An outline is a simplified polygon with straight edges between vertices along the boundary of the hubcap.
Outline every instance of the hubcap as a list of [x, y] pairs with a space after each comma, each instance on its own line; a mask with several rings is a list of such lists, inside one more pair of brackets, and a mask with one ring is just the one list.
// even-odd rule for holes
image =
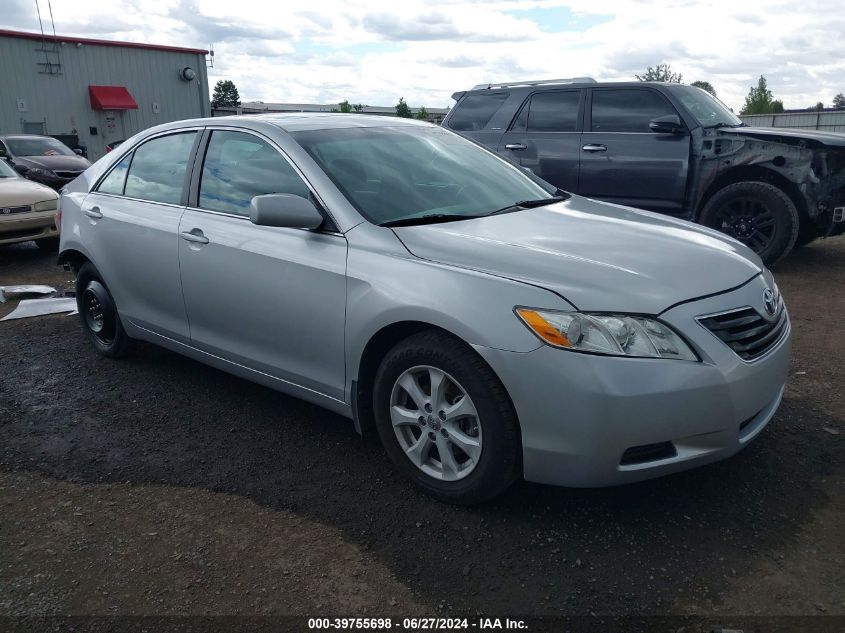
[[96, 338], [106, 345], [110, 344], [114, 341], [115, 327], [115, 322], [114, 317], [108, 303], [99, 293], [100, 289], [96, 287], [94, 282], [84, 292], [82, 298], [83, 315], [87, 326]]
[[472, 473], [480, 458], [482, 447], [482, 429], [475, 406], [464, 388], [450, 374], [431, 366], [416, 366], [402, 373], [393, 386], [390, 403], [390, 411], [394, 432], [400, 446], [412, 463], [428, 475], [444, 481], [457, 481]]
[[770, 246], [775, 237], [777, 229], [776, 220], [770, 209], [758, 199], [754, 198], [742, 197], [730, 201], [720, 208], [716, 216], [715, 228], [716, 228], [742, 242], [759, 253]]

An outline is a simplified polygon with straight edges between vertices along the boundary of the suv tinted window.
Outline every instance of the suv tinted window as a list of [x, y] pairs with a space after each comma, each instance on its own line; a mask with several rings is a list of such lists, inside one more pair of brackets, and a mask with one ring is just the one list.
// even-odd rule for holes
[[457, 105], [455, 111], [449, 119], [448, 125], [451, 129], [459, 131], [475, 131], [484, 129], [490, 120], [508, 97], [508, 93], [497, 93], [468, 95]]
[[529, 107], [527, 126], [527, 132], [572, 132], [576, 130], [580, 96], [580, 91], [564, 91], [539, 93], [532, 96]]
[[192, 131], [156, 138], [143, 144], [134, 151], [125, 186], [125, 196], [157, 202], [180, 204], [186, 169], [196, 133]]
[[273, 193], [286, 193], [308, 198], [310, 193], [308, 187], [279, 151], [258, 137], [248, 133], [228, 131], [213, 131], [203, 164], [199, 196], [199, 208], [248, 216], [252, 197]]
[[592, 113], [591, 132], [650, 132], [649, 122], [654, 119], [663, 116], [677, 113], [670, 103], [661, 95], [651, 90], [637, 89], [617, 89], [603, 90], [593, 89], [592, 94]]
[[112, 170], [109, 174], [100, 184], [97, 190], [103, 193], [118, 195], [123, 195], [127, 172], [131, 159], [131, 153], [120, 161]]

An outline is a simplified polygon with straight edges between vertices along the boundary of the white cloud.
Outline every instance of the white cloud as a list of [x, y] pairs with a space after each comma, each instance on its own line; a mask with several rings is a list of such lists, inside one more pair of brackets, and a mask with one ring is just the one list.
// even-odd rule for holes
[[[714, 84], [723, 100], [738, 110], [750, 85], [763, 73], [775, 95], [789, 107], [807, 107], [819, 101], [829, 104], [834, 94], [845, 90], [845, 62], [837, 49], [845, 24], [841, 0], [816, 0], [811, 3], [777, 0], [712, 1], [656, 0], [647, 3], [628, 0], [467, 0], [411, 0], [400, 5], [388, 0], [254, 0], [247, 4], [223, 0], [51, 0], [58, 33], [200, 47], [214, 44], [216, 56], [210, 79], [234, 79], [244, 100], [311, 102], [347, 100], [375, 105], [392, 105], [402, 96], [413, 105], [448, 106], [451, 93], [487, 81], [590, 75], [606, 80], [629, 80], [648, 65], [668, 63], [688, 81], [707, 80]], [[32, 0], [5, 0], [0, 25], [8, 28], [39, 29]]]

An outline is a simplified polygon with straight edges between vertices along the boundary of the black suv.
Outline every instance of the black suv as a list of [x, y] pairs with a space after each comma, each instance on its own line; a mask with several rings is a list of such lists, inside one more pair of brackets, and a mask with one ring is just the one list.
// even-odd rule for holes
[[726, 233], [752, 247], [769, 265], [787, 254], [795, 244], [806, 244], [817, 237], [845, 233], [845, 134], [778, 128], [753, 128], [745, 126], [726, 106], [703, 90], [687, 85], [649, 82], [597, 83], [588, 77], [579, 79], [480, 85], [468, 91], [452, 94], [457, 103], [444, 120], [443, 125], [509, 158], [559, 188], [585, 196], [693, 220]]

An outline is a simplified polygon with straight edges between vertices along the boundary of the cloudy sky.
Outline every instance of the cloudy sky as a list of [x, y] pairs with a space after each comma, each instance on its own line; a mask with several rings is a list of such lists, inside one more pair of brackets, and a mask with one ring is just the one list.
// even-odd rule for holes
[[[75, 0], [51, 0], [56, 29], [59, 34], [195, 47], [215, 47], [215, 67], [209, 71], [211, 83], [226, 77], [236, 82], [243, 100], [332, 103], [345, 99], [370, 105], [393, 105], [402, 96], [413, 106], [444, 107], [452, 104], [451, 93], [482, 82], [590, 75], [599, 80], [628, 80], [651, 64], [668, 63], [688, 81], [709, 80], [727, 104], [738, 110], [750, 85], [763, 73], [776, 97], [783, 99], [787, 108], [809, 107], [819, 101], [829, 105], [834, 95], [845, 90], [845, 58], [840, 51], [845, 22], [842, 0], [601, 0], [499, 0], [480, 1], [428, 0], [424, 2], [387, 0]], [[0, 0], [0, 27], [38, 31], [35, 0]], [[48, 17], [48, 0], [39, 0], [43, 17]]]

